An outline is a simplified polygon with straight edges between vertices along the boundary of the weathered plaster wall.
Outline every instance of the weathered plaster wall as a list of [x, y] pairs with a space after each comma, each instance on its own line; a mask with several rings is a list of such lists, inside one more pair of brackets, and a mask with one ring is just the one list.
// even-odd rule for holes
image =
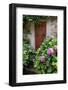
[[31, 34], [28, 35], [30, 36], [28, 36], [30, 40], [31, 45], [35, 50], [35, 27], [33, 22], [31, 23], [30, 24], [30, 30]]
[[47, 21], [46, 30], [46, 37], [57, 37], [57, 18], [54, 20], [49, 20]]

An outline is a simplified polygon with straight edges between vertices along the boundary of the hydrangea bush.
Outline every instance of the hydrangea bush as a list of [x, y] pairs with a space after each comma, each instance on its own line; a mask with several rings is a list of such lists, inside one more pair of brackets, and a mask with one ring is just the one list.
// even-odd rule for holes
[[39, 73], [45, 74], [46, 72], [46, 74], [49, 73], [56, 73], [57, 71], [57, 39], [55, 38], [52, 38], [48, 39], [44, 39], [43, 43], [41, 44], [40, 48], [37, 49], [36, 54], [36, 59], [34, 63], [34, 67], [38, 72]]
[[28, 66], [32, 64], [33, 65], [32, 69], [33, 67], [35, 69], [37, 73], [42, 74], [57, 73], [57, 39], [55, 38], [47, 38], [49, 39], [44, 39], [44, 40], [40, 46], [37, 50], [36, 52], [32, 47], [31, 47], [29, 43], [24, 43], [23, 53], [24, 65]]

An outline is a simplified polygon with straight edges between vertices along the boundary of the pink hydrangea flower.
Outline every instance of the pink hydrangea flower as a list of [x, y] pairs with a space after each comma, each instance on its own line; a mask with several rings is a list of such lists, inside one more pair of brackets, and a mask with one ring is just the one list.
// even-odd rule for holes
[[40, 62], [43, 63], [45, 62], [45, 56], [40, 56]]
[[53, 48], [48, 48], [47, 53], [50, 57], [52, 54], [53, 56], [54, 52]]

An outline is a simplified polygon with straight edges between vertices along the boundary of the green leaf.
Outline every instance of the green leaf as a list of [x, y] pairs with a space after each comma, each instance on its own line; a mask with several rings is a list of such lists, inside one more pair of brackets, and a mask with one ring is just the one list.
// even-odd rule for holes
[[52, 71], [52, 67], [50, 66], [49, 68], [48, 66], [47, 73], [51, 73]]
[[45, 62], [47, 67], [50, 65], [50, 61], [48, 60]]

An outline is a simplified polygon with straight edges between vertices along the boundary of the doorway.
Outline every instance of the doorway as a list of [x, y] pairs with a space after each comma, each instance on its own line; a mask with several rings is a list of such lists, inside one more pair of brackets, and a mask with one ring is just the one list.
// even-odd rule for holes
[[46, 36], [46, 22], [40, 22], [40, 23], [35, 25], [35, 49], [37, 50], [40, 46]]

